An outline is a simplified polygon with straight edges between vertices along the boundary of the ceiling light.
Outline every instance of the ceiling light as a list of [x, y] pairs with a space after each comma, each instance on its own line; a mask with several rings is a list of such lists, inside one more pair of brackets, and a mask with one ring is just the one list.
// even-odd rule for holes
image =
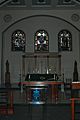
[[73, 0], [74, 2], [80, 4], [80, 0]]

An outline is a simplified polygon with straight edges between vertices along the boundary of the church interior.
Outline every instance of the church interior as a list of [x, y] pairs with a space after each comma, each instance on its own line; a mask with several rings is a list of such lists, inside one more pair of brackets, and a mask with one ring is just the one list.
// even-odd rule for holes
[[80, 0], [0, 0], [0, 120], [31, 120], [80, 120]]

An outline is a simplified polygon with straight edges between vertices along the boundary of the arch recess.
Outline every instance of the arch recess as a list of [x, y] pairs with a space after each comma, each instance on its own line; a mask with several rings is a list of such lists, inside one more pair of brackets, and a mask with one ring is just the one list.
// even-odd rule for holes
[[[18, 23], [26, 19], [36, 18], [35, 17], [37, 18], [38, 17], [46, 17], [60, 20], [65, 22], [66, 23], [67, 23], [77, 30], [78, 31], [80, 32], [79, 27], [78, 29], [75, 25], [68, 21], [60, 17], [55, 16], [51, 15], [47, 15], [44, 14], [40, 15], [34, 15], [22, 18], [16, 21], [10, 25], [5, 29], [2, 31], [2, 45], [1, 58], [1, 77], [2, 79], [3, 73], [3, 46], [4, 34], [9, 28]], [[3, 80], [1, 79], [1, 83], [3, 83]]]

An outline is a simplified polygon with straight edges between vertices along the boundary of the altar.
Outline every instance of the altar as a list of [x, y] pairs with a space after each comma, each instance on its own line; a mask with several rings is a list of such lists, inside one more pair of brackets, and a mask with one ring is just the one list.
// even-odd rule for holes
[[[22, 56], [22, 66], [21, 71], [22, 69], [21, 73], [22, 72], [21, 74], [23, 75], [21, 75], [23, 82], [26, 78], [28, 73], [29, 74], [35, 76], [36, 73], [36, 77], [37, 75], [39, 79], [39, 75], [41, 75], [42, 73], [43, 77], [42, 79], [44, 82], [44, 79], [45, 75], [49, 77], [47, 78], [51, 78], [48, 76], [51, 76], [52, 73], [52, 75], [55, 74], [59, 76], [61, 75], [61, 55], [58, 54], [60, 53], [52, 52], [50, 53], [41, 53], [43, 54], [39, 53], [27, 53]], [[29, 77], [31, 77], [30, 75]], [[37, 81], [36, 79], [35, 81]], [[53, 79], [53, 76], [52, 77]]]
[[[26, 101], [29, 103], [34, 103], [32, 104], [36, 103], [41, 104], [47, 103], [47, 98], [51, 100], [50, 101], [52, 104], [54, 99], [56, 101], [57, 101], [58, 95], [58, 86], [64, 83], [62, 82], [64, 81], [60, 81], [61, 73], [61, 55], [57, 54], [59, 53], [54, 53], [53, 52], [49, 53], [26, 53], [26, 54], [22, 56], [22, 68], [21, 81], [22, 79], [21, 84], [23, 86], [25, 86], [26, 90]], [[49, 98], [48, 97], [49, 95]]]

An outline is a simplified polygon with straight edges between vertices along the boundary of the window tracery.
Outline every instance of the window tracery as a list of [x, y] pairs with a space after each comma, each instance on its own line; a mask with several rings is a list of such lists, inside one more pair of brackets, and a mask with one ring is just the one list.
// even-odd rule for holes
[[21, 30], [17, 30], [13, 32], [12, 35], [12, 36], [11, 40], [12, 38], [11, 43], [11, 50], [14, 51], [25, 51], [25, 42], [26, 38], [25, 37], [25, 33]]
[[44, 30], [38, 30], [35, 34], [35, 52], [48, 52], [49, 48], [49, 38], [48, 33]]
[[70, 31], [66, 30], [61, 30], [58, 35], [58, 51], [72, 51], [72, 33], [71, 35]]

